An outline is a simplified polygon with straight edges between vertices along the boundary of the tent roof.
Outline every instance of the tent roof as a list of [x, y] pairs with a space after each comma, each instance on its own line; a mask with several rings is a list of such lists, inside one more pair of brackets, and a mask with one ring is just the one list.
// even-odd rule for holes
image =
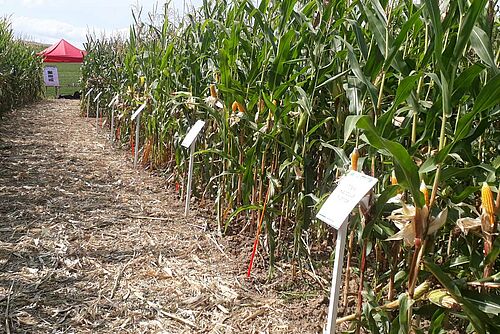
[[44, 62], [74, 62], [79, 63], [83, 62], [83, 58], [86, 54], [86, 52], [75, 47], [65, 40], [61, 39], [60, 41], [40, 52], [37, 54], [44, 57]]

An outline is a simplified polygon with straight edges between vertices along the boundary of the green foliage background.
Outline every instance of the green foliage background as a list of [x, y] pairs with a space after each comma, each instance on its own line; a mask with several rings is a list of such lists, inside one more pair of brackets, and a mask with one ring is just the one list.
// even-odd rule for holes
[[20, 41], [15, 40], [9, 22], [5, 18], [0, 18], [0, 113], [22, 105], [36, 101], [41, 97], [43, 84], [42, 75], [42, 62], [41, 58], [35, 56], [35, 50], [30, 46]]
[[[487, 306], [485, 289], [472, 288], [480, 279], [495, 285], [499, 278], [498, 252], [483, 256], [484, 236], [479, 233], [462, 234], [455, 225], [458, 218], [478, 216], [480, 209], [479, 190], [485, 181], [498, 193], [500, 128], [499, 14], [494, 1], [481, 0], [435, 1], [384, 0], [332, 1], [259, 1], [204, 1], [203, 6], [178, 24], [170, 21], [167, 13], [151, 14], [145, 22], [136, 11], [128, 40], [88, 38], [86, 48], [89, 53], [82, 68], [83, 94], [82, 109], [95, 113], [94, 97], [100, 93], [99, 105], [109, 120], [112, 110], [116, 110], [117, 138], [136, 147], [129, 115], [143, 103], [147, 104], [140, 126], [143, 163], [165, 170], [181, 183], [186, 170], [187, 152], [179, 146], [184, 134], [198, 118], [208, 121], [199, 143], [195, 171], [198, 196], [214, 200], [220, 229], [253, 234], [262, 214], [265, 233], [264, 248], [271, 272], [276, 259], [293, 261], [314, 270], [319, 263], [314, 262], [311, 250], [328, 236], [330, 230], [313, 217], [339, 177], [350, 169], [349, 155], [356, 146], [362, 154], [358, 168], [380, 179], [367, 210], [351, 217], [353, 271], [360, 275], [371, 271], [372, 281], [361, 283], [356, 326], [375, 332], [408, 333], [416, 312], [430, 321], [427, 331], [438, 334], [447, 318], [478, 333], [498, 333], [500, 308], [497, 289], [488, 290]], [[398, 230], [392, 222], [384, 218], [397, 206], [386, 201], [400, 191], [406, 203], [413, 203], [417, 210], [426, 207], [430, 214], [425, 225], [446, 208], [449, 216], [443, 227], [433, 236], [422, 235], [423, 246], [407, 247], [385, 240]], [[444, 288], [462, 307], [458, 310], [412, 298], [416, 281], [432, 283], [432, 288]], [[400, 312], [381, 311], [381, 305], [394, 298], [399, 300]], [[217, 87], [221, 109], [208, 98], [211, 83]], [[432, 198], [426, 204], [419, 182], [427, 183]], [[246, 107], [242, 114], [231, 110], [234, 100]], [[493, 276], [482, 277], [486, 265], [493, 265]], [[399, 184], [389, 187], [393, 169]], [[397, 291], [390, 298], [387, 289]]]

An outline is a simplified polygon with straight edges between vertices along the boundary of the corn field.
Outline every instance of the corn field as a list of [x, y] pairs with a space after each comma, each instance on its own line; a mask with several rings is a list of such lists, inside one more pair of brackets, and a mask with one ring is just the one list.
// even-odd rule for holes
[[15, 39], [7, 19], [0, 18], [0, 113], [11, 109], [18, 106], [33, 102], [40, 98], [43, 92], [42, 69], [42, 62], [41, 58], [35, 56], [35, 50], [24, 43]]
[[[426, 0], [280, 1], [218, 0], [204, 1], [201, 7], [178, 22], [170, 20], [168, 4], [161, 13], [134, 12], [128, 39], [88, 37], [85, 49], [89, 52], [82, 69], [83, 94], [82, 113], [88, 108], [91, 115], [95, 115], [94, 97], [101, 92], [99, 106], [106, 125], [110, 123], [111, 109], [117, 112], [113, 137], [133, 151], [139, 150], [143, 166], [163, 170], [173, 183], [183, 185], [189, 154], [179, 145], [188, 129], [200, 118], [207, 123], [197, 145], [194, 180], [196, 197], [213, 203], [221, 232], [246, 234], [260, 240], [271, 278], [277, 261], [291, 262], [294, 273], [304, 267], [313, 272], [324, 263], [314, 255], [333, 239], [333, 231], [314, 217], [339, 178], [353, 168], [380, 180], [350, 217], [345, 283], [356, 279], [357, 291], [344, 290], [342, 304], [354, 314], [344, 314], [353, 332], [388, 333], [444, 333], [448, 323], [471, 333], [500, 333], [500, 240], [498, 234], [500, 150], [500, 17], [496, 0]], [[135, 124], [129, 120], [132, 113], [145, 102], [146, 108], [140, 120], [140, 142], [135, 144]]]

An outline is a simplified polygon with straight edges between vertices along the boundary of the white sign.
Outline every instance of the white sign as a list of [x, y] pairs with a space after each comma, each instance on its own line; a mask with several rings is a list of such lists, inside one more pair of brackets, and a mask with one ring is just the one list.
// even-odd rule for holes
[[132, 122], [134, 119], [135, 121], [135, 119], [146, 106], [146, 103], [145, 103], [141, 105], [134, 113], [131, 117]]
[[115, 104], [117, 101], [119, 96], [117, 95], [115, 95], [108, 105], [108, 107], [112, 107], [114, 103]]
[[205, 123], [204, 121], [198, 120], [194, 125], [188, 132], [183, 141], [181, 145], [186, 148], [190, 147], [193, 142], [203, 127]]
[[85, 97], [89, 96], [89, 95], [93, 90], [95, 88], [92, 88], [88, 91], [87, 92], [85, 95]]
[[328, 224], [337, 229], [337, 234], [335, 255], [333, 272], [332, 277], [332, 285], [330, 293], [330, 300], [327, 323], [324, 334], [334, 334], [335, 332], [337, 314], [343, 263], [344, 252], [347, 233], [348, 219], [349, 214], [377, 182], [377, 179], [355, 171], [350, 171], [350, 173], [343, 177], [339, 182], [339, 184], [323, 205], [316, 217]]
[[45, 67], [43, 71], [43, 75], [45, 86], [54, 87], [60, 87], [58, 75], [58, 71], [57, 67]]
[[93, 102], [97, 102], [100, 97], [101, 96], [103, 92], [101, 92], [103, 91], [99, 92], [97, 96], [93, 99]]
[[339, 181], [339, 184], [332, 193], [321, 208], [316, 217], [336, 229], [339, 229], [354, 208], [368, 192], [377, 182], [377, 179], [355, 171], [352, 171]]

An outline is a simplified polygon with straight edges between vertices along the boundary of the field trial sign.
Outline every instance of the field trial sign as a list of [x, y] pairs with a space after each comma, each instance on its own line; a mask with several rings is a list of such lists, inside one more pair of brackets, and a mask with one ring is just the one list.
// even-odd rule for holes
[[181, 145], [182, 146], [187, 148], [191, 146], [194, 141], [205, 124], [205, 122], [200, 120], [198, 120], [188, 132], [185, 137]]
[[336, 188], [321, 208], [316, 217], [336, 229], [339, 229], [354, 208], [368, 192], [377, 183], [377, 179], [355, 171], [352, 171], [342, 178]]
[[50, 67], [45, 67], [43, 71], [43, 75], [45, 86], [53, 87], [57, 87], [60, 86], [59, 81], [58, 75], [58, 71], [57, 67], [52, 67], [48, 66]]
[[347, 233], [348, 217], [352, 210], [375, 185], [377, 183], [377, 179], [355, 171], [350, 171], [347, 175], [340, 179], [338, 185], [322, 206], [316, 217], [331, 226], [337, 229], [337, 237], [335, 249], [335, 255], [333, 272], [332, 277], [332, 285], [330, 293], [330, 302], [328, 310], [328, 318], [326, 327], [324, 334], [336, 334], [336, 322], [338, 310], [338, 304], [340, 293], [344, 252]]

